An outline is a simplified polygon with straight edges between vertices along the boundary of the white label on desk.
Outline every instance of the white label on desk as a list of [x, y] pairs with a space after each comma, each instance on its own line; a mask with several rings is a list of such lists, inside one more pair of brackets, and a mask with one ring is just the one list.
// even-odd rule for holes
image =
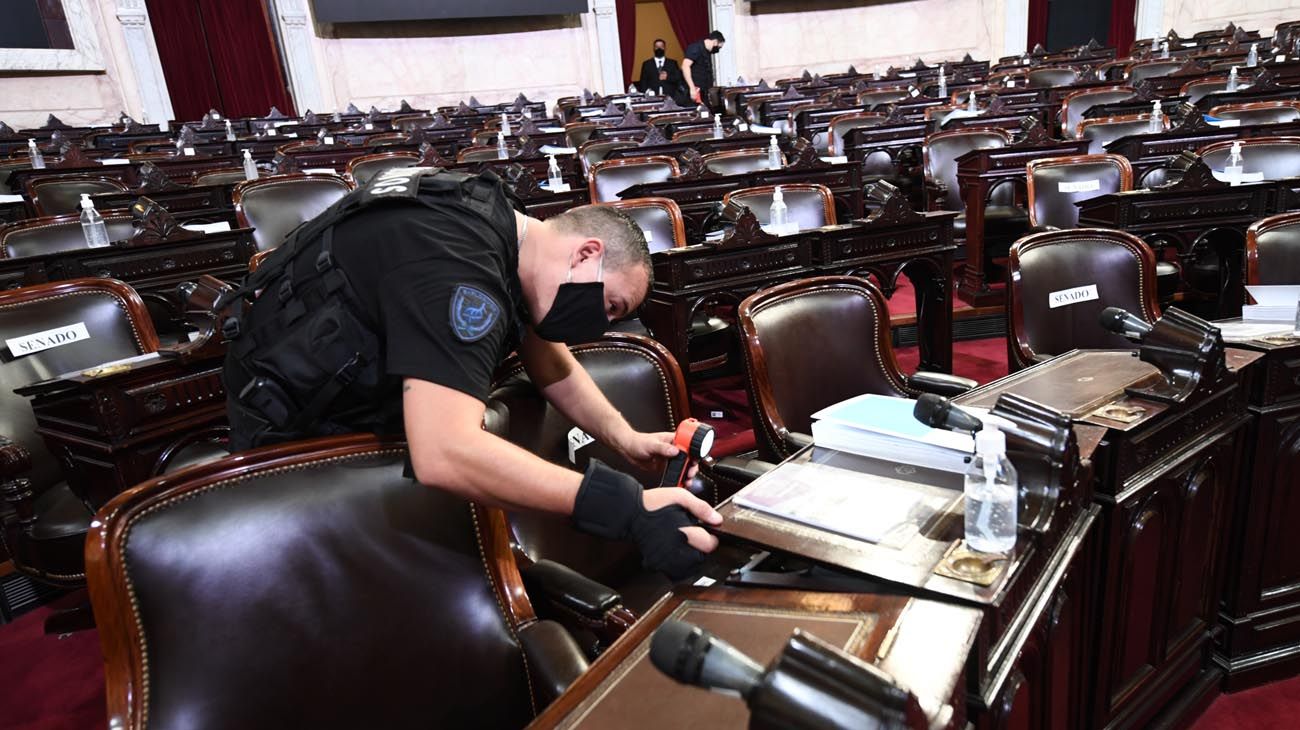
[[1016, 83], [1014, 79], [1008, 79], [1005, 84], [1006, 89], [1007, 88], [1014, 88]]
[[13, 357], [20, 357], [56, 347], [91, 338], [83, 321], [74, 324], [43, 331], [11, 339], [5, 341]]
[[184, 156], [195, 156], [196, 152], [195, 148], [191, 147], [184, 147], [182, 151]]
[[4, 194], [0, 196], [0, 204], [15, 203], [22, 202], [24, 197], [20, 194]]
[[212, 120], [221, 120], [221, 115], [218, 113], [214, 112], [210, 114]]
[[1240, 119], [1217, 119], [1215, 120], [1207, 120], [1210, 125], [1221, 128], [1238, 127], [1242, 124]]
[[567, 441], [568, 443], [568, 455], [571, 463], [576, 464], [576, 456], [578, 450], [587, 445], [594, 442], [594, 438], [587, 434], [578, 427], [574, 427], [568, 433]]
[[212, 223], [188, 223], [180, 225], [184, 229], [199, 232], [207, 234], [223, 232], [227, 232], [231, 230], [230, 222], [224, 221]]
[[306, 168], [301, 171], [306, 174], [328, 174], [332, 175], [337, 174], [335, 168]]
[[1279, 54], [1275, 56], [1275, 62], [1279, 63], [1287, 61], [1287, 56], [1284, 54]]
[[127, 165], [132, 164], [132, 161], [128, 159], [116, 158], [105, 158], [98, 161], [102, 165]]
[[334, 137], [330, 136], [325, 136], [323, 139], [323, 143], [326, 145], [334, 145]]
[[909, 95], [914, 98], [920, 95], [920, 90], [915, 87], [911, 87], [910, 90]]
[[299, 136], [296, 132], [294, 133], [288, 133], [284, 135], [287, 138], [298, 138]]
[[1074, 193], [1096, 191], [1100, 189], [1100, 181], [1095, 179], [1093, 180], [1071, 181], [1062, 181], [1058, 183], [1058, 192], [1063, 193]]
[[271, 123], [271, 126], [278, 128], [284, 126], [288, 126], [300, 124], [298, 120], [284, 120], [282, 121], [275, 121]]
[[365, 123], [363, 128], [367, 131], [371, 131], [374, 130], [374, 124], [372, 123]]
[[1049, 308], [1055, 308], [1099, 299], [1097, 284], [1093, 284], [1069, 289], [1056, 291], [1049, 294]]

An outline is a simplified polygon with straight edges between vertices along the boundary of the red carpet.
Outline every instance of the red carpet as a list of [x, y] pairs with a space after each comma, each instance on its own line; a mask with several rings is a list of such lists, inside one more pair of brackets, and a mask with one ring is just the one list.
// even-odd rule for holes
[[1294, 677], [1233, 694], [1219, 696], [1192, 726], [1191, 730], [1256, 730], [1264, 728], [1300, 727], [1300, 677]]
[[82, 631], [62, 637], [43, 634], [43, 623], [51, 609], [47, 606], [35, 610], [0, 628], [0, 730], [97, 730], [106, 726], [102, 662], [96, 631]]

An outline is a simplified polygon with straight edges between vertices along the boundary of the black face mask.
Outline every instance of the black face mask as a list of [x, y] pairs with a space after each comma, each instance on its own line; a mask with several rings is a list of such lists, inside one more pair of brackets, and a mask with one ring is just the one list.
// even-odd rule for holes
[[663, 58], [665, 55], [665, 50], [657, 48], [654, 51], [654, 56], [657, 58]]
[[721, 48], [721, 46], [714, 46], [710, 51], [711, 54], [716, 54], [720, 52]]
[[[534, 332], [544, 340], [572, 345], [589, 342], [599, 339], [609, 327], [609, 321], [604, 310], [603, 255], [598, 267], [597, 281], [581, 283], [567, 281], [559, 286], [554, 300], [548, 313], [534, 328]], [[572, 272], [571, 267], [568, 275], [571, 280]]]

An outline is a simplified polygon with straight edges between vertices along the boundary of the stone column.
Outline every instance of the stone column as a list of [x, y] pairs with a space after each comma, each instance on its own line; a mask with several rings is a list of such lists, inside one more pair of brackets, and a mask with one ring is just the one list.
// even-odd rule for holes
[[[722, 49], [715, 57], [716, 85], [725, 86], [734, 84], [738, 76], [735, 50], [741, 41], [737, 36], [735, 19], [736, 13], [734, 0], [710, 0], [710, 9], [711, 29], [720, 31], [727, 40]], [[687, 39], [687, 42], [693, 42], [700, 39]]]
[[165, 120], [170, 121], [173, 116], [173, 110], [144, 0], [117, 0], [117, 11], [116, 16], [120, 23], [140, 96], [142, 115], [141, 123], [156, 124]]
[[626, 90], [624, 85], [617, 14], [614, 0], [592, 0], [591, 9], [595, 17], [595, 26], [599, 58], [601, 94], [615, 94]]
[[335, 111], [327, 108], [327, 103], [321, 92], [320, 78], [313, 49], [314, 30], [310, 13], [305, 0], [275, 0], [275, 6], [282, 44], [282, 48], [297, 111], [300, 115], [308, 109], [318, 113]]

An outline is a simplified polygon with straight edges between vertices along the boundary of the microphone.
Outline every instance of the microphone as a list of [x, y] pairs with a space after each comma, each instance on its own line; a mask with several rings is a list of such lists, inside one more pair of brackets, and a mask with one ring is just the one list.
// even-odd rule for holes
[[919, 396], [914, 407], [913, 414], [918, 421], [930, 427], [958, 431], [977, 432], [983, 429], [983, 422], [977, 417], [968, 413], [953, 405], [950, 399], [931, 393], [927, 393]]
[[1121, 308], [1115, 307], [1106, 307], [1100, 314], [1099, 323], [1103, 328], [1133, 341], [1140, 343], [1145, 335], [1152, 331], [1152, 326], [1136, 316]]
[[676, 620], [667, 620], [653, 633], [650, 650], [650, 658], [653, 665], [663, 673], [679, 682], [725, 693], [732, 693], [747, 698], [761, 682], [764, 668], [732, 646], [721, 640], [711, 633], [692, 624]]

